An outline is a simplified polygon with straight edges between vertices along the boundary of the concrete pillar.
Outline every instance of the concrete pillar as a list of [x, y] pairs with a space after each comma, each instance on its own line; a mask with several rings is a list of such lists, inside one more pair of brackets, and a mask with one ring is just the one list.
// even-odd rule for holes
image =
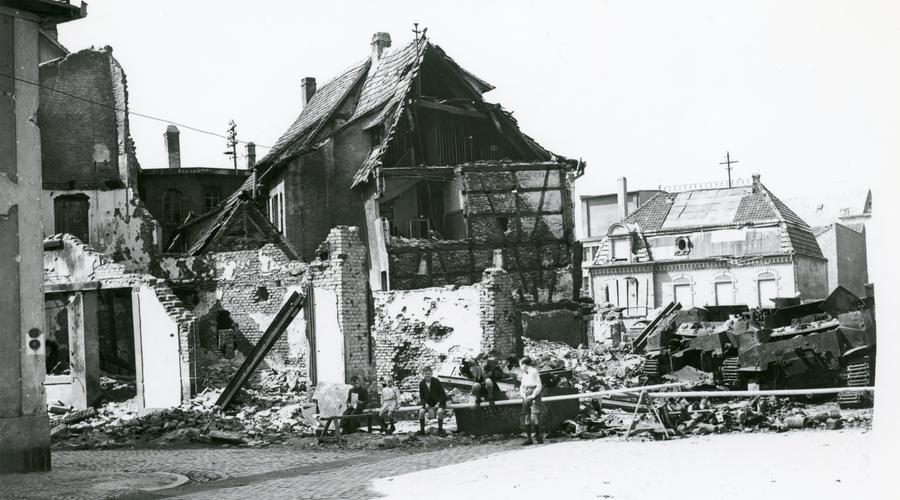
[[[0, 281], [5, 285], [0, 300], [0, 428], [0, 473], [50, 470], [49, 432], [43, 381], [45, 374], [45, 352], [41, 206], [42, 174], [40, 134], [36, 120], [40, 88], [27, 82], [38, 82], [39, 47], [38, 28], [43, 23], [80, 17], [79, 8], [63, 3], [32, 2], [16, 9], [0, 5], [0, 72], [15, 76], [24, 82], [0, 76]], [[41, 16], [30, 12], [31, 7], [42, 9]]]

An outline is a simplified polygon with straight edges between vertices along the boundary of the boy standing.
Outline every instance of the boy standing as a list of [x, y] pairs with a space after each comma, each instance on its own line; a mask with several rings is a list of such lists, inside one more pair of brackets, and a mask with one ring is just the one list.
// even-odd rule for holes
[[427, 366], [423, 371], [423, 378], [419, 385], [419, 391], [421, 407], [419, 414], [419, 418], [420, 428], [419, 435], [425, 435], [425, 421], [426, 415], [432, 418], [436, 414], [438, 421], [438, 435], [444, 436], [443, 425], [443, 420], [446, 408], [447, 395], [441, 382], [437, 378], [433, 377], [433, 370]]
[[520, 367], [522, 371], [520, 389], [520, 394], [523, 400], [523, 419], [526, 426], [527, 439], [523, 443], [523, 445], [529, 445], [533, 444], [532, 437], [533, 432], [538, 443], [543, 443], [543, 439], [540, 428], [540, 419], [542, 412], [542, 402], [541, 397], [542, 385], [539, 372], [533, 365], [531, 358], [526, 356], [520, 360]]
[[382, 388], [380, 393], [381, 399], [381, 407], [379, 411], [379, 415], [381, 419], [382, 432], [386, 434], [392, 434], [395, 430], [395, 412], [399, 405], [399, 391], [394, 385], [392, 379], [385, 377], [382, 381]]

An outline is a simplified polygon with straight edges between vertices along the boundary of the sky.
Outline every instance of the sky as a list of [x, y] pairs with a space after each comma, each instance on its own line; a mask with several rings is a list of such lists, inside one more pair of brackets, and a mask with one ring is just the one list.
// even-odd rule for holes
[[[459, 64], [497, 87], [484, 96], [513, 112], [523, 130], [554, 153], [587, 161], [586, 174], [576, 182], [576, 195], [614, 193], [618, 177], [626, 176], [630, 190], [727, 179], [722, 162], [728, 150], [736, 161], [734, 178], [748, 178], [755, 172], [780, 198], [872, 188], [876, 206], [880, 189], [897, 189], [900, 128], [900, 30], [898, 2], [856, 1], [561, 1], [347, 2], [231, 1], [184, 1], [90, 0], [87, 18], [59, 26], [60, 41], [71, 50], [109, 45], [127, 74], [130, 110], [224, 134], [229, 120], [237, 122], [238, 139], [271, 146], [300, 113], [300, 79], [312, 75], [321, 85], [346, 68], [368, 56], [372, 33], [388, 31], [396, 48], [411, 40], [414, 21]], [[183, 167], [230, 167], [224, 139], [181, 129], [181, 151]], [[166, 167], [163, 133], [167, 124], [132, 116], [131, 129], [142, 168]]]

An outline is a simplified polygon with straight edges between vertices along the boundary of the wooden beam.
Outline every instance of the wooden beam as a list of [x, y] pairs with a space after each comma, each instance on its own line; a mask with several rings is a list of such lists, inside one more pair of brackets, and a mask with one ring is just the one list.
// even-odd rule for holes
[[479, 119], [488, 119], [485, 113], [478, 111], [465, 109], [454, 106], [418, 99], [412, 101], [412, 105], [417, 107], [440, 112], [464, 116]]
[[528, 212], [520, 214], [516, 212], [496, 212], [490, 213], [486, 212], [478, 213], [470, 213], [468, 216], [478, 218], [486, 218], [509, 217], [539, 217], [545, 215], [562, 215], [565, 213], [561, 210], [550, 210], [546, 211], [543, 210], [535, 212]]

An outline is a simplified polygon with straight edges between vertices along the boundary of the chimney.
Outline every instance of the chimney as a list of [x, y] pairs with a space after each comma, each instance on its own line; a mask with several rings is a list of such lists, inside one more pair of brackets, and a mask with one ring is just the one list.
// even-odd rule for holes
[[301, 89], [302, 103], [301, 109], [304, 109], [312, 98], [316, 91], [316, 79], [313, 77], [304, 77], [301, 81]]
[[168, 125], [164, 135], [166, 148], [168, 156], [168, 167], [171, 168], [176, 169], [181, 167], [180, 154], [180, 141], [179, 137], [180, 133], [178, 128], [174, 125]]
[[254, 142], [248, 142], [246, 145], [246, 149], [247, 169], [251, 171], [254, 167], [256, 162], [256, 147]]
[[389, 33], [383, 32], [378, 32], [373, 35], [371, 44], [372, 46], [372, 66], [376, 65], [375, 63], [380, 59], [385, 48], [391, 47], [391, 38]]
[[624, 220], [629, 215], [628, 206], [628, 201], [627, 180], [624, 176], [618, 179], [618, 197], [617, 195], [618, 205], [619, 219]]
[[760, 191], [760, 175], [759, 173], [755, 173], [753, 174], [752, 175], [752, 193], [759, 193]]

